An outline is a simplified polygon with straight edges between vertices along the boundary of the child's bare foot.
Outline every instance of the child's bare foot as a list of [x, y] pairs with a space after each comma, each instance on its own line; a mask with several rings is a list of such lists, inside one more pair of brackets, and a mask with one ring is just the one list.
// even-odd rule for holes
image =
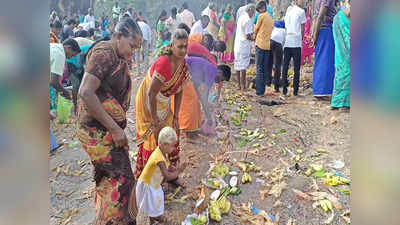
[[183, 188], [187, 187], [185, 185], [185, 184], [183, 180], [178, 178], [176, 181], [178, 185], [179, 186]]

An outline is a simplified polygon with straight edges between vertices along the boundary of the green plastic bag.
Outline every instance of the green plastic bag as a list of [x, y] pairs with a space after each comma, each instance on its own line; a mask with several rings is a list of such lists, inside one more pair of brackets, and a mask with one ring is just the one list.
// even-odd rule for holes
[[58, 123], [62, 124], [67, 122], [70, 117], [72, 106], [73, 108], [73, 103], [62, 96], [60, 95], [58, 95], [57, 109], [57, 113]]

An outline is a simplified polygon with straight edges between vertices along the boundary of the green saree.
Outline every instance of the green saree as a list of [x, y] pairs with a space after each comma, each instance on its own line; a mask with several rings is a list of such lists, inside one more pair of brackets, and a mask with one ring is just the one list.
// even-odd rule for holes
[[350, 84], [351, 78], [350, 55], [350, 20], [341, 9], [334, 18], [333, 25], [333, 32], [335, 47], [335, 74], [334, 87], [331, 104], [331, 107], [337, 108], [350, 107]]

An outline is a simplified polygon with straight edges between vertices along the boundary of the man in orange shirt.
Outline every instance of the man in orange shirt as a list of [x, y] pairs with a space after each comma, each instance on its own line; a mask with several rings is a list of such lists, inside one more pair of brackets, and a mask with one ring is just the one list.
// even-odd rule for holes
[[271, 53], [270, 48], [270, 39], [273, 27], [273, 21], [269, 14], [266, 11], [266, 1], [261, 1], [257, 3], [256, 8], [260, 14], [257, 21], [254, 31], [256, 42], [255, 41], [256, 49], [256, 92], [257, 96], [263, 96], [265, 92], [265, 86], [268, 78], [269, 80], [272, 74], [268, 74], [271, 70], [267, 67], [270, 66], [269, 59]]

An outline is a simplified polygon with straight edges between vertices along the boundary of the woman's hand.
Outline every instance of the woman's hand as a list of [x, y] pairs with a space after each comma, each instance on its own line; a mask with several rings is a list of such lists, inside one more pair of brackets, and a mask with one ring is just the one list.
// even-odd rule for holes
[[157, 78], [153, 77], [151, 81], [149, 90], [147, 94], [148, 94], [149, 101], [150, 105], [150, 113], [152, 124], [152, 131], [156, 139], [156, 142], [158, 142], [158, 135], [162, 128], [162, 125], [158, 117], [157, 112], [157, 95], [160, 91], [163, 85], [161, 81]]
[[157, 120], [158, 121], [154, 122], [153, 123], [152, 131], [155, 137], [157, 144], [158, 142], [158, 137], [160, 132], [163, 127], [161, 123]]
[[128, 140], [124, 131], [122, 128], [119, 127], [110, 131], [111, 134], [116, 147], [119, 148], [124, 148], [125, 150], [129, 150]]
[[179, 134], [179, 122], [178, 118], [174, 116], [173, 120], [173, 124], [175, 131], [176, 129], [177, 134]]
[[212, 126], [213, 124], [213, 122], [211, 118], [208, 118], [207, 120], [207, 124], [208, 126]]
[[310, 45], [311, 48], [314, 48], [317, 41], [317, 36], [315, 35], [314, 34], [311, 42]]

